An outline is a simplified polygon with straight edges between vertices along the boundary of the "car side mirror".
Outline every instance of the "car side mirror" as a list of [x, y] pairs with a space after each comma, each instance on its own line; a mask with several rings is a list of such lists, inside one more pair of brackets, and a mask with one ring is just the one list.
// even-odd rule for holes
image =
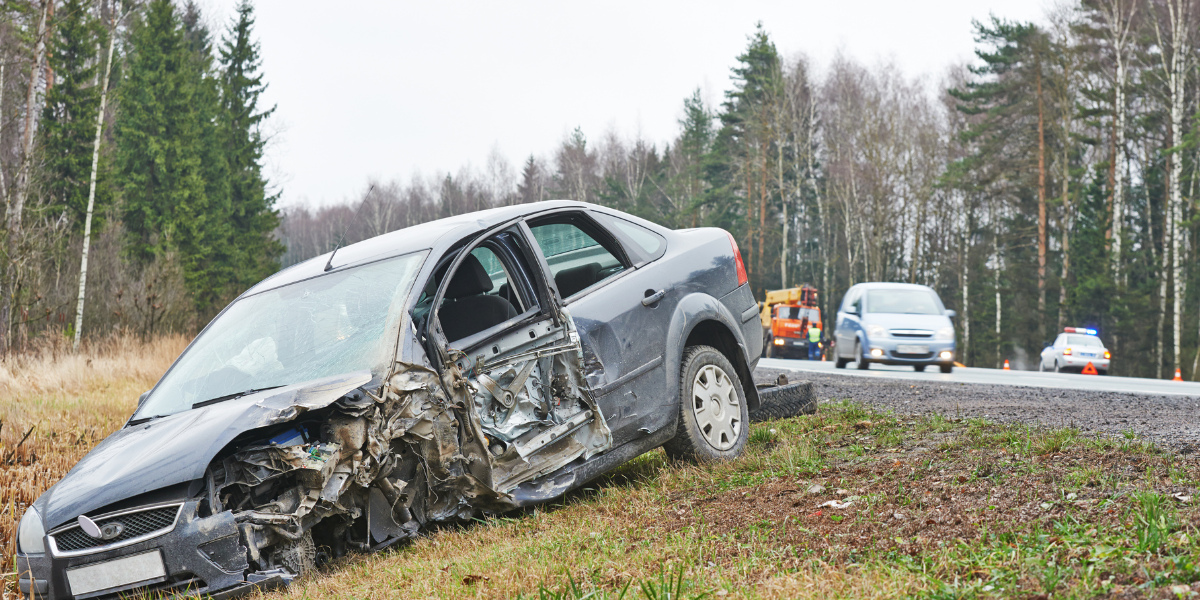
[[141, 408], [151, 391], [146, 391], [141, 394], [138, 399], [137, 408]]
[[948, 309], [944, 311], [945, 316], [949, 318], [955, 318], [957, 315], [956, 311]]

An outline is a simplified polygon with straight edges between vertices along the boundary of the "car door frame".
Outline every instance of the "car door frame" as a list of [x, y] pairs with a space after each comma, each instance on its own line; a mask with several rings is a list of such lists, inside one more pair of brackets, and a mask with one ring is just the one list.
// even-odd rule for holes
[[[606, 416], [615, 434], [619, 434], [624, 418], [637, 418], [629, 423], [627, 434], [637, 436], [649, 435], [658, 430], [662, 415], [652, 410], [645, 410], [646, 399], [638, 400], [640, 394], [631, 392], [647, 384], [647, 378], [656, 374], [665, 376], [664, 368], [667, 362], [662, 355], [641, 365], [635, 365], [632, 369], [605, 374], [610, 378], [608, 382], [590, 390], [598, 404], [616, 412]], [[663, 238], [663, 247], [654, 255], [644, 252], [621, 232], [590, 215], [591, 210], [581, 207], [566, 207], [527, 218], [525, 225], [529, 226], [528, 221], [541, 221], [551, 214], [576, 213], [592, 226], [581, 229], [603, 246], [600, 239], [596, 239], [597, 233], [608, 238], [622, 254], [615, 257], [627, 268], [590, 286], [562, 301], [569, 313], [572, 305], [611, 285], [615, 285], [665, 255], [667, 239]], [[529, 234], [530, 244], [538, 254], [547, 281], [557, 288], [548, 260], [530, 229]], [[638, 296], [639, 310], [653, 310], [660, 304], [641, 305], [642, 298]], [[634, 402], [624, 404], [616, 398], [629, 394]], [[621, 433], [618, 443], [629, 440]], [[581, 335], [581, 341], [587, 342], [586, 335]], [[594, 354], [598, 348], [591, 348]]]
[[[439, 282], [421, 333], [426, 341], [426, 351], [436, 370], [441, 372], [451, 360], [447, 352], [451, 342], [446, 338], [438, 315], [440, 304], [444, 299], [449, 280], [474, 249], [482, 245], [496, 234], [513, 227], [520, 229], [526, 216], [520, 216], [475, 233], [473, 238], [457, 250], [451, 249], [447, 251], [457, 253], [446, 268], [443, 280]], [[549, 287], [536, 263], [537, 255], [533, 254], [536, 247], [526, 249], [526, 259], [530, 261], [529, 270], [534, 272], [523, 274], [538, 295], [539, 311], [514, 323], [508, 328], [498, 330], [491, 335], [472, 342], [471, 347], [481, 345], [500, 335], [509, 329], [514, 329], [530, 321], [537, 320], [543, 315], [552, 318], [555, 327], [561, 326], [563, 318], [561, 311], [562, 304], [556, 289]], [[522, 231], [521, 237], [529, 246], [527, 232]]]

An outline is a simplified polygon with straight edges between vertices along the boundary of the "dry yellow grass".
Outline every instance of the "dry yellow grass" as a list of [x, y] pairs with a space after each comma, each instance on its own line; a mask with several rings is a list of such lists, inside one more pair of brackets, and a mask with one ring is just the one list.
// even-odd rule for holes
[[173, 334], [144, 343], [134, 337], [117, 337], [83, 349], [78, 354], [51, 346], [35, 354], [10, 358], [0, 363], [0, 488], [0, 572], [12, 571], [17, 520], [29, 504], [56, 482], [98, 442], [120, 427], [133, 411], [139, 395], [151, 387], [186, 346], [189, 338]]

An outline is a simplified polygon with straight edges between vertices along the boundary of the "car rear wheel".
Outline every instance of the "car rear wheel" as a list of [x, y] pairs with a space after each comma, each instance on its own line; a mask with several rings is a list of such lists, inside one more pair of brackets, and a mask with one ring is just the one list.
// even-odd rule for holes
[[870, 363], [863, 356], [861, 346], [861, 342], [855, 342], [855, 355], [857, 369], [862, 370], [868, 370]]
[[1054, 372], [1057, 373], [1061, 373], [1062, 369], [1060, 365], [1056, 359], [1054, 366]]
[[681, 361], [679, 418], [675, 437], [662, 446], [669, 457], [699, 463], [733, 459], [740, 455], [746, 443], [749, 426], [748, 409], [742, 385], [735, 370], [723, 354], [710, 346], [692, 346], [685, 351]]

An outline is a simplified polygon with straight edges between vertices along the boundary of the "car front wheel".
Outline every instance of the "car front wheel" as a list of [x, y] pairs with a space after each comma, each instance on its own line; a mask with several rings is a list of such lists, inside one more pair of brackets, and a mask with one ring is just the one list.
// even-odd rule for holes
[[748, 410], [743, 388], [735, 370], [723, 354], [710, 346], [692, 346], [685, 351], [681, 362], [679, 415], [676, 436], [662, 446], [669, 457], [699, 463], [733, 459], [740, 455], [747, 441], [749, 425]]
[[856, 342], [855, 347], [856, 367], [860, 370], [868, 370], [870, 363], [863, 356], [860, 342]]

